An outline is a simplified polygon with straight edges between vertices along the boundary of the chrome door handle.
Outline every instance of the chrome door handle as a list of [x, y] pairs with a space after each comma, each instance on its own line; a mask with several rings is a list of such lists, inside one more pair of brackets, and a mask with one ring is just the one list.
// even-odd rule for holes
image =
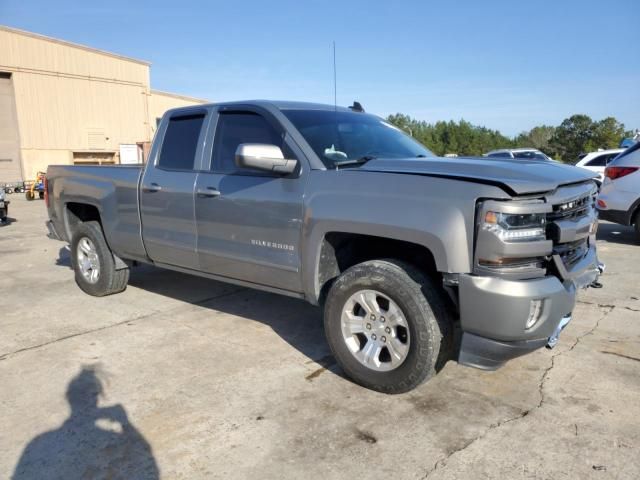
[[159, 191], [163, 188], [161, 186], [156, 183], [152, 183], [147, 187], [143, 187], [143, 192], [148, 193], [154, 193]]
[[206, 197], [210, 198], [213, 197], [217, 197], [221, 195], [221, 192], [217, 189], [213, 187], [207, 187], [205, 188], [198, 189], [197, 188], [196, 193], [198, 197]]

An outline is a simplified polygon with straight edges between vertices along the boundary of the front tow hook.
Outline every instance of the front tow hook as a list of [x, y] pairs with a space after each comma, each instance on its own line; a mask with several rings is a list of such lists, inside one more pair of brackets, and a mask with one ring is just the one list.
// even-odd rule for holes
[[559, 336], [563, 329], [568, 325], [572, 318], [571, 314], [567, 314], [562, 318], [557, 327], [553, 333], [548, 339], [548, 342], [545, 348], [552, 349], [558, 344]]
[[[598, 262], [597, 265], [597, 269], [599, 273], [599, 275], [601, 275], [605, 272], [606, 268], [606, 265], [602, 262]], [[603, 284], [598, 281], [598, 279], [595, 279], [590, 285], [591, 288], [595, 288], [598, 289], [603, 287]]]

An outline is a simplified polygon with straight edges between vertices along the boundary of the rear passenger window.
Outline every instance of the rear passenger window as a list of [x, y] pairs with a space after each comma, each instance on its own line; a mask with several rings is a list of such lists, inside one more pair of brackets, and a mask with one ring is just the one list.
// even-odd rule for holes
[[204, 121], [204, 114], [174, 117], [170, 119], [164, 136], [158, 164], [159, 167], [174, 170], [193, 170], [200, 132]]
[[216, 172], [225, 173], [234, 173], [245, 172], [254, 175], [260, 175], [260, 173], [252, 170], [239, 169], [235, 164], [235, 155], [238, 145], [245, 143], [255, 143], [275, 145], [281, 148], [286, 153], [283, 143], [283, 136], [269, 123], [260, 115], [249, 112], [221, 113], [216, 128], [212, 167]]
[[601, 166], [605, 166], [609, 158], [609, 155], [601, 155], [586, 163], [586, 166], [597, 167]]

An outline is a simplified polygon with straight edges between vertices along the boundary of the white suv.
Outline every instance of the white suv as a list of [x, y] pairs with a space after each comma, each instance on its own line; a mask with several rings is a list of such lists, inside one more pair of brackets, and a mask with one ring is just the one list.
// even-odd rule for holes
[[597, 203], [600, 218], [624, 225], [635, 225], [636, 235], [640, 241], [640, 142], [626, 150], [609, 163], [605, 170], [605, 178], [598, 196]]
[[612, 160], [625, 150], [624, 148], [620, 148], [616, 149], [602, 150], [588, 153], [581, 158], [574, 166], [585, 168], [598, 174], [598, 179], [597, 181], [600, 185], [604, 180], [604, 174], [605, 168], [609, 163]]

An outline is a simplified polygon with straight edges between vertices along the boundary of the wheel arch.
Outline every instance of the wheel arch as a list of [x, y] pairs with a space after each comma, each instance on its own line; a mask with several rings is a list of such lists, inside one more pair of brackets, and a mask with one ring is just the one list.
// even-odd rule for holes
[[80, 224], [92, 221], [98, 222], [106, 243], [110, 250], [114, 260], [117, 270], [128, 268], [128, 265], [119, 256], [114, 253], [102, 220], [102, 213], [98, 205], [86, 202], [72, 202], [65, 202], [64, 215], [64, 223], [67, 239], [70, 243], [77, 228]]
[[[437, 262], [437, 255], [426, 245], [397, 238], [347, 231], [332, 230], [323, 234], [318, 240], [313, 251], [315, 260], [310, 274], [306, 275], [305, 284], [308, 300], [314, 304], [322, 304], [333, 281], [344, 271], [354, 265], [370, 260], [389, 258], [403, 261], [412, 265], [432, 277], [439, 277], [442, 265]], [[437, 252], [443, 252], [438, 248]]]

